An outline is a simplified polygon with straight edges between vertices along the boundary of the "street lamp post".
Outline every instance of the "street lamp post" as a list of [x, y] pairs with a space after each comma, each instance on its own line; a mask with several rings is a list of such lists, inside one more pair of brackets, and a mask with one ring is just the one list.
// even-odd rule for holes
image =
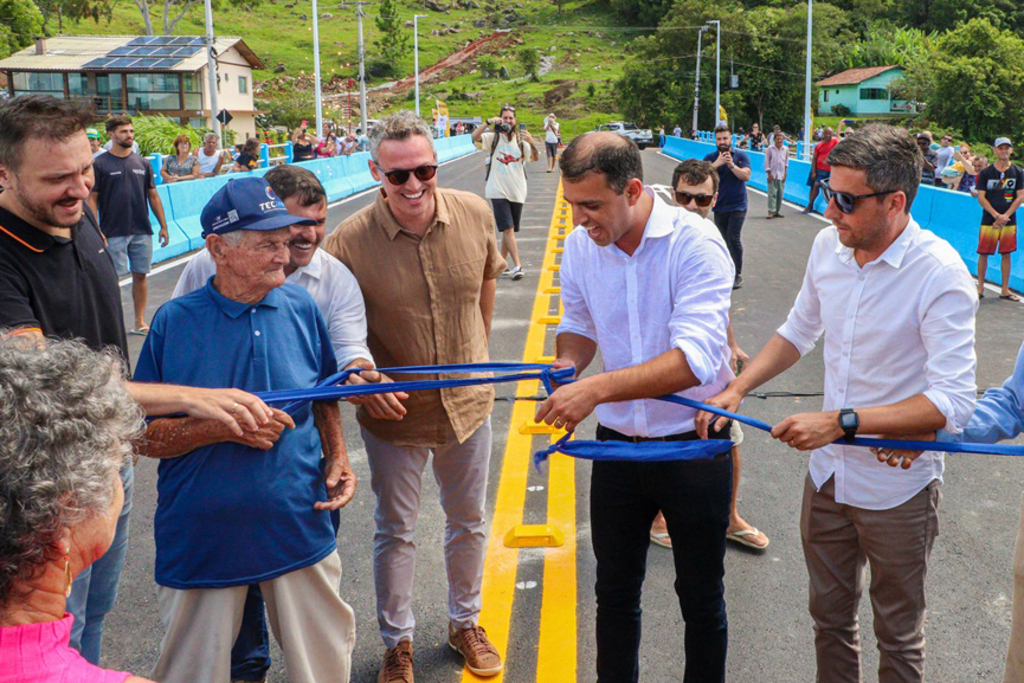
[[703, 33], [708, 30], [708, 26], [702, 26], [698, 33], [697, 59], [696, 64], [695, 87], [692, 129], [695, 133], [698, 129], [699, 87], [700, 77], [700, 68], [702, 37]]
[[205, 0], [206, 45], [208, 60], [208, 86], [210, 94], [209, 100], [210, 110], [210, 127], [222, 143], [221, 124], [217, 118], [218, 110], [217, 75], [217, 68], [215, 52], [215, 41], [213, 29], [212, 6], [212, 0]]
[[716, 87], [715, 110], [715, 117], [716, 127], [721, 118], [720, 91], [720, 75], [721, 71], [720, 66], [720, 20], [708, 20], [707, 23], [716, 25]]
[[365, 74], [365, 53], [363, 29], [363, 13], [362, 8], [364, 3], [360, 2], [357, 5], [358, 29], [359, 76], [360, 94], [361, 122], [361, 129], [363, 134], [367, 134], [367, 118], [366, 97]]
[[807, 9], [807, 42], [806, 51], [805, 84], [804, 123], [804, 156], [805, 160], [810, 160], [811, 156], [811, 83], [812, 61], [812, 33], [813, 29], [812, 20], [812, 0], [808, 0]]
[[415, 82], [415, 112], [418, 118], [420, 115], [420, 93], [419, 70], [418, 47], [418, 18], [426, 18], [427, 15], [417, 15], [414, 15], [414, 60]]
[[322, 95], [321, 82], [320, 59], [319, 33], [318, 28], [318, 7], [317, 0], [312, 0], [312, 26], [314, 50], [314, 86], [316, 129], [319, 135], [323, 129]]

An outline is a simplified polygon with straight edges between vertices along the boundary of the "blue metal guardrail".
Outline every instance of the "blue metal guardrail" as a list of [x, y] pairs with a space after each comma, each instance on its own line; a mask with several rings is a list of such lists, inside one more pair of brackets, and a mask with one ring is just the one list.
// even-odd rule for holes
[[[154, 244], [153, 262], [163, 261], [202, 247], [204, 243], [199, 217], [203, 208], [216, 191], [231, 179], [250, 174], [225, 174], [211, 178], [167, 184], [160, 182], [159, 170], [162, 159], [159, 154], [149, 158], [154, 167], [158, 181], [157, 190], [163, 204], [170, 240], [165, 248]], [[380, 184], [372, 176], [368, 168], [369, 152], [303, 162], [297, 164], [309, 169], [319, 178], [327, 193], [329, 203]], [[477, 150], [469, 135], [433, 140], [440, 163], [471, 153]], [[264, 144], [264, 166], [250, 173], [262, 177], [270, 168], [268, 149]], [[153, 226], [160, 225], [151, 212], [150, 221]], [[289, 144], [286, 148], [289, 161], [291, 149]]]
[[[910, 212], [919, 224], [949, 242], [958, 252], [972, 274], [977, 276], [978, 256], [976, 251], [983, 210], [975, 197], [967, 193], [921, 185]], [[810, 170], [810, 163], [792, 157], [789, 162], [788, 176], [784, 191], [785, 199], [803, 206], [808, 202], [809, 188], [806, 183]], [[680, 160], [692, 158], [702, 159], [716, 149], [713, 142], [702, 142], [668, 136], [663, 152]], [[751, 158], [752, 175], [749, 183], [753, 188], [767, 190], [763, 153], [744, 150]], [[1010, 287], [1017, 291], [1024, 291], [1024, 261], [1017, 259], [1011, 266]], [[1000, 258], [991, 258], [986, 276], [989, 281], [1001, 282]], [[814, 208], [822, 213], [827, 206], [820, 193]]]

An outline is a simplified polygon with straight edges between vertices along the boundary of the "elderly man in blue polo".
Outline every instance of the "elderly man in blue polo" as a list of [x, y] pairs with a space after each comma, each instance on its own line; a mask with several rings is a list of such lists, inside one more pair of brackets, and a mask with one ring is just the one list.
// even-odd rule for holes
[[[173, 417], [151, 421], [142, 453], [160, 460], [155, 525], [158, 602], [165, 633], [154, 677], [164, 683], [221, 683], [230, 680], [230, 652], [241, 623], [248, 585], [261, 585], [272, 630], [283, 651], [289, 683], [348, 682], [354, 637], [354, 613], [339, 595], [341, 564], [329, 514], [350, 501], [356, 484], [344, 445], [337, 402], [307, 404], [290, 415], [276, 409], [269, 425], [238, 438], [213, 421]], [[164, 304], [154, 318], [136, 369], [136, 380], [210, 387], [243, 387], [252, 392], [310, 387], [338, 370], [326, 325], [312, 297], [300, 286], [285, 283], [284, 267], [289, 260], [290, 225], [312, 220], [290, 214], [263, 177], [230, 181], [212, 197], [200, 216], [206, 245], [216, 264], [216, 274], [200, 289]]]

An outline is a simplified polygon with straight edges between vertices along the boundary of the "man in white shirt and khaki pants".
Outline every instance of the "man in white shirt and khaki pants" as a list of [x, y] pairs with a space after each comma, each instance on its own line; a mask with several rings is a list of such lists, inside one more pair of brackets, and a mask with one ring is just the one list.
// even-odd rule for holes
[[[814, 622], [818, 682], [857, 683], [861, 680], [857, 612], [867, 563], [871, 570], [870, 594], [879, 649], [879, 683], [907, 683], [924, 681], [925, 575], [937, 525], [943, 453], [924, 453], [910, 470], [887, 468], [866, 448], [832, 444], [834, 440], [860, 435], [912, 436], [923, 431], [961, 432], [972, 414], [975, 397], [974, 321], [977, 299], [969, 273], [952, 246], [915, 223], [909, 212], [919, 183], [922, 159], [913, 139], [904, 130], [873, 124], [846, 138], [828, 155], [833, 174], [823, 190], [829, 204], [824, 216], [834, 223], [820, 232], [814, 241], [803, 284], [786, 322], [737, 379], [708, 403], [735, 411], [746, 394], [794, 365], [825, 333], [824, 411], [792, 415], [775, 426], [771, 435], [798, 450], [812, 451], [802, 504], [800, 529], [810, 581], [809, 608]], [[701, 412], [697, 427], [701, 433], [724, 429], [724, 421]]]
[[[562, 386], [540, 405], [535, 419], [572, 431], [592, 411], [598, 416], [597, 438], [602, 441], [696, 441], [695, 410], [651, 399], [673, 393], [699, 400], [718, 394], [733, 377], [726, 331], [735, 270], [723, 239], [714, 224], [682, 208], [670, 206], [644, 186], [641, 154], [633, 141], [607, 132], [577, 137], [564, 152], [560, 161], [565, 199], [572, 206], [575, 229], [566, 239], [560, 274], [563, 314], [556, 340], [556, 367], [575, 367], [579, 376], [600, 349], [605, 371]], [[675, 677], [688, 683], [724, 683], [728, 629], [723, 584], [725, 547], [731, 499], [732, 468], [727, 445], [721, 456], [698, 460], [662, 462], [595, 462], [591, 471], [590, 522], [597, 567], [597, 671], [599, 683], [635, 683], [639, 676], [638, 653], [641, 631], [641, 595], [651, 523], [662, 509], [673, 542], [676, 588], [685, 625], [685, 675]], [[728, 439], [728, 430], [714, 438]]]

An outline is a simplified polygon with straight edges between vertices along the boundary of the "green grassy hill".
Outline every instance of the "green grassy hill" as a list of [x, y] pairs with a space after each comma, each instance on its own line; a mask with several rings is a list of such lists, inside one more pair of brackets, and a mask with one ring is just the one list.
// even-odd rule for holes
[[[419, 21], [421, 71], [476, 39], [506, 28], [509, 34], [488, 44], [477, 56], [487, 54], [497, 59], [511, 73], [508, 80], [483, 78], [473, 58], [421, 85], [421, 113], [428, 118], [434, 95], [446, 101], [453, 116], [493, 116], [503, 102], [515, 103], [521, 120], [536, 130], [549, 110], [560, 115], [565, 133], [582, 132], [601, 122], [618, 119], [613, 86], [628, 58], [625, 48], [635, 30], [612, 27], [618, 23], [603, 6], [591, 0], [563, 0], [560, 13], [556, 0], [524, 0], [496, 3], [485, 0], [452, 0], [451, 4], [407, 1], [398, 3], [402, 16], [410, 21], [416, 13], [427, 16]], [[253, 73], [259, 98], [306, 110], [312, 118], [312, 37], [310, 0], [265, 0], [253, 5], [227, 5], [213, 11], [216, 34], [241, 36], [268, 66], [266, 71]], [[337, 2], [319, 2], [321, 64], [326, 94], [344, 93], [344, 82], [358, 74], [356, 6]], [[64, 26], [65, 33], [143, 34], [141, 17], [132, 3], [118, 3], [111, 23], [86, 21]], [[395, 108], [412, 106], [413, 94], [409, 92], [373, 94], [369, 108], [372, 117]], [[515, 56], [522, 47], [535, 47], [541, 56], [544, 73], [536, 84], [525, 78]], [[174, 35], [204, 35], [202, 4], [198, 4], [176, 25]], [[376, 6], [365, 7], [364, 30], [367, 61], [377, 56]], [[395, 69], [399, 77], [413, 74], [412, 49]], [[161, 14], [153, 11], [154, 32], [162, 33]], [[391, 79], [369, 77], [370, 88]], [[273, 73], [283, 63], [283, 74]], [[445, 8], [440, 12], [428, 6]]]

